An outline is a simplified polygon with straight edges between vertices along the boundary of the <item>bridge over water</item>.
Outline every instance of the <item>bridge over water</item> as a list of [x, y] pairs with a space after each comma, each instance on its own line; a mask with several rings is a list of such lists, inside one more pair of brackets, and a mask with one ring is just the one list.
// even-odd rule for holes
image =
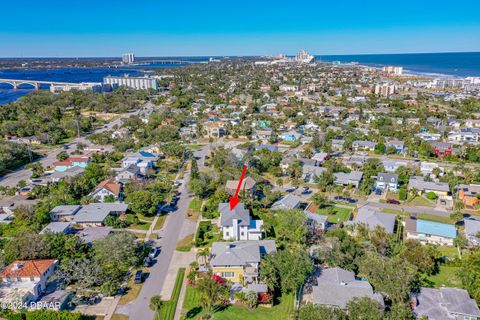
[[54, 81], [47, 81], [31, 80], [21, 79], [23, 80], [15, 79], [0, 79], [0, 84], [8, 84], [12, 85], [14, 89], [16, 89], [21, 85], [29, 85], [33, 87], [37, 90], [39, 89], [41, 85], [47, 85], [51, 86], [58, 85], [78, 85], [79, 83], [58, 82]]

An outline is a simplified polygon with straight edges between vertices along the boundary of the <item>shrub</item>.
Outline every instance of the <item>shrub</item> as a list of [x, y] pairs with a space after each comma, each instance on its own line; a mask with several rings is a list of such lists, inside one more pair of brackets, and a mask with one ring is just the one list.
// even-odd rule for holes
[[431, 200], [435, 200], [437, 197], [437, 195], [433, 192], [430, 192], [426, 193], [426, 195], [427, 199]]

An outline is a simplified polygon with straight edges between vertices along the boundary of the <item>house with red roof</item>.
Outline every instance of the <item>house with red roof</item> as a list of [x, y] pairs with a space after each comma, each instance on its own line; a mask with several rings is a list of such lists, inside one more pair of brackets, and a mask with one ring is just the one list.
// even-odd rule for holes
[[58, 260], [52, 259], [42, 259], [40, 260], [17, 260], [6, 267], [0, 274], [0, 304], [5, 305], [13, 305], [35, 301], [45, 292], [48, 278], [52, 275], [55, 269], [58, 264]]
[[121, 199], [121, 194], [122, 184], [118, 182], [113, 179], [108, 179], [99, 183], [99, 184], [96, 188], [90, 195], [93, 198], [100, 202], [104, 202], [106, 197], [111, 196], [113, 196], [115, 200], [117, 200]]
[[91, 162], [91, 158], [89, 157], [82, 156], [78, 157], [70, 157], [62, 161], [58, 161], [53, 163], [53, 165], [55, 169], [55, 171], [59, 172], [63, 172], [74, 167], [86, 168], [85, 167]]

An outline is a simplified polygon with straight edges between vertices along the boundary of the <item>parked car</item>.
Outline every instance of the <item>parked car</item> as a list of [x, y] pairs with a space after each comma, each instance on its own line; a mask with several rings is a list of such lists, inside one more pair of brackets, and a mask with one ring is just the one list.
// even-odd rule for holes
[[176, 181], [175, 180], [174, 185], [177, 187], [181, 186], [182, 183], [180, 181]]
[[154, 259], [156, 257], [157, 253], [157, 248], [152, 248], [149, 253], [148, 256], [150, 259]]
[[151, 266], [153, 261], [150, 257], [151, 256], [148, 256], [144, 258], [143, 262], [143, 266], [145, 267], [149, 267]]
[[302, 194], [308, 194], [310, 192], [310, 188], [305, 186], [302, 188]]
[[143, 282], [143, 272], [140, 270], [139, 270], [135, 273], [134, 282], [135, 284], [139, 284]]
[[386, 202], [390, 204], [392, 204], [399, 205], [400, 203], [400, 201], [393, 199], [387, 199]]
[[376, 195], [381, 195], [382, 194], [382, 190], [380, 189], [376, 189], [375, 192]]

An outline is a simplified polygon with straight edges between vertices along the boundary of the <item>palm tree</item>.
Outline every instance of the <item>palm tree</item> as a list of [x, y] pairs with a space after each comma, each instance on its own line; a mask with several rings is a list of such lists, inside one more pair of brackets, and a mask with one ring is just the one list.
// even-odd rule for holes
[[200, 258], [202, 258], [203, 262], [204, 265], [208, 265], [207, 260], [210, 254], [208, 248], [203, 248], [205, 249], [200, 249], [197, 253], [197, 259]]
[[164, 301], [163, 302], [160, 295], [154, 295], [156, 296], [152, 296], [150, 300], [150, 304], [149, 306], [151, 310], [155, 311], [155, 320], [160, 320], [161, 318], [160, 311], [163, 305]]

